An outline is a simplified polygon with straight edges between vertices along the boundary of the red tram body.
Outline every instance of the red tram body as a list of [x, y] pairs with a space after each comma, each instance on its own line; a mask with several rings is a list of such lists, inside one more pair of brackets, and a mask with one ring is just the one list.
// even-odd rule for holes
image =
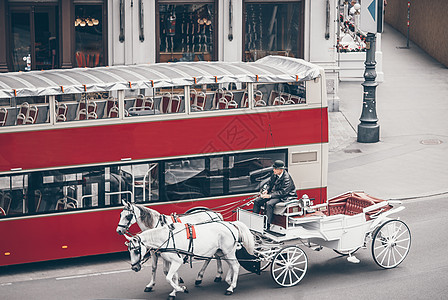
[[[265, 67], [271, 69], [266, 83], [262, 80], [265, 75], [257, 63], [239, 63], [238, 73], [247, 73], [233, 81], [222, 79], [223, 83], [244, 83], [245, 88], [233, 89], [235, 96], [241, 91], [237, 109], [219, 109], [212, 107], [198, 111], [193, 110], [193, 89], [204, 88], [210, 103], [218, 93], [209, 86], [220, 88], [220, 77], [210, 76], [212, 63], [193, 63], [195, 73], [203, 64], [210, 81], [198, 82], [199, 74], [183, 81], [158, 86], [149, 76], [143, 88], [132, 78], [129, 82], [112, 89], [109, 81], [105, 83], [100, 93], [117, 93], [116, 104], [120, 111], [116, 118], [105, 115], [101, 118], [58, 122], [57, 111], [65, 98], [58, 98], [62, 92], [49, 93], [38, 106], [40, 111], [48, 110], [47, 116], [41, 124], [1, 126], [0, 131], [0, 206], [5, 214], [0, 217], [2, 240], [0, 247], [0, 266], [125, 251], [123, 240], [115, 231], [122, 207], [120, 198], [150, 206], [163, 214], [182, 213], [193, 207], [201, 206], [221, 211], [226, 219], [234, 219], [233, 210], [241, 200], [255, 193], [264, 179], [272, 160], [280, 157], [287, 162], [288, 168], [296, 183], [298, 195], [308, 194], [317, 204], [327, 201], [328, 112], [325, 95], [325, 79], [321, 69], [299, 60], [286, 60], [286, 63], [306, 65], [319, 75], [298, 77], [297, 72], [272, 71], [272, 64]], [[132, 116], [127, 115], [138, 99], [125, 93], [131, 86], [145, 90], [154, 101], [162, 101], [166, 91], [179, 94], [180, 99], [191, 99], [183, 102], [181, 111], [164, 114], [155, 113]], [[276, 99], [293, 98], [299, 89], [292, 85], [289, 95], [274, 84], [285, 82], [301, 84], [303, 103], [274, 105]], [[15, 94], [8, 98], [9, 117], [19, 112], [18, 98], [31, 102], [39, 92], [20, 98], [20, 89], [13, 88]], [[70, 98], [65, 105], [80, 105], [83, 96], [96, 92], [97, 82], [91, 86], [82, 84], [81, 98]], [[257, 108], [255, 90], [263, 88], [265, 105]], [[0, 75], [0, 86], [6, 86], [6, 75]], [[257, 66], [256, 74], [250, 69], [242, 66]], [[244, 105], [245, 97], [251, 104]], [[44, 71], [34, 76], [48, 73]]]

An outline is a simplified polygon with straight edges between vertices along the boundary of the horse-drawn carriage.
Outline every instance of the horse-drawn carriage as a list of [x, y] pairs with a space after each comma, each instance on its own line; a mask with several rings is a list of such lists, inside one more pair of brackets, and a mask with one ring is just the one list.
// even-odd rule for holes
[[[398, 266], [408, 254], [411, 242], [411, 236], [408, 226], [399, 219], [393, 219], [388, 216], [404, 209], [398, 201], [388, 201], [375, 198], [361, 192], [349, 192], [331, 199], [325, 204], [313, 205], [306, 194], [300, 199], [278, 204], [275, 209], [275, 218], [270, 230], [266, 230], [266, 216], [257, 214], [245, 208], [250, 203], [249, 199], [237, 209], [238, 222], [225, 222], [210, 211], [200, 209], [195, 211], [193, 217], [187, 214], [182, 216], [195, 224], [198, 240], [193, 241], [190, 225], [181, 224], [173, 217], [166, 217], [157, 213], [149, 217], [151, 221], [146, 220], [148, 229], [171, 223], [171, 228], [166, 226], [158, 230], [148, 230], [134, 237], [128, 237], [128, 248], [134, 268], [141, 263], [148, 250], [158, 253], [170, 263], [167, 279], [174, 288], [169, 299], [174, 299], [176, 291], [186, 291], [186, 287], [180, 287], [177, 283], [177, 269], [182, 261], [181, 257], [194, 257], [207, 260], [199, 274], [195, 284], [199, 284], [205, 269], [212, 258], [225, 260], [229, 265], [229, 272], [225, 280], [230, 284], [225, 294], [231, 294], [236, 286], [238, 271], [235, 267], [236, 257], [243, 268], [258, 274], [269, 267], [273, 280], [280, 286], [287, 287], [297, 285], [304, 277], [308, 268], [308, 260], [305, 252], [299, 247], [299, 243], [317, 249], [324, 247], [332, 249], [338, 254], [347, 256], [349, 262], [360, 262], [353, 254], [359, 249], [367, 247], [367, 243], [372, 239], [371, 250], [374, 261], [382, 268], [389, 269]], [[124, 233], [131, 223], [138, 222], [141, 228], [145, 227], [142, 215], [144, 207], [135, 208], [130, 204], [123, 210], [117, 232]], [[215, 245], [204, 250], [201, 244], [205, 237], [206, 243]], [[144, 291], [152, 290], [154, 276]], [[243, 247], [236, 247], [239, 240]], [[217, 245], [229, 245], [224, 249]], [[218, 262], [218, 273], [222, 271]], [[153, 242], [157, 237], [159, 242]]]
[[288, 202], [276, 206], [274, 222], [269, 231], [266, 230], [265, 216], [243, 209], [238, 209], [238, 220], [246, 224], [254, 234], [256, 238], [255, 255], [260, 261], [259, 269], [264, 270], [271, 266], [271, 274], [274, 281], [281, 286], [292, 286], [298, 284], [303, 278], [307, 271], [308, 261], [306, 254], [298, 245], [299, 240], [303, 245], [317, 249], [324, 247], [332, 249], [338, 254], [347, 256], [348, 261], [356, 263], [360, 261], [353, 255], [359, 248], [366, 248], [368, 242], [372, 239], [371, 250], [374, 261], [382, 268], [389, 269], [398, 266], [405, 258], [409, 252], [411, 241], [411, 236], [408, 226], [401, 220], [388, 217], [404, 209], [400, 202], [381, 200], [360, 192], [349, 192], [328, 200], [328, 203], [313, 206], [306, 196], [301, 199]]

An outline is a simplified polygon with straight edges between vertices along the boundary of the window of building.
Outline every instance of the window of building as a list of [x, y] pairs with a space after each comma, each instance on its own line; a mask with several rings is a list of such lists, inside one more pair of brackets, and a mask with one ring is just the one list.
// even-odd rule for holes
[[278, 1], [278, 2], [259, 0], [246, 0], [244, 8], [244, 55], [243, 59], [246, 61], [254, 61], [268, 55], [279, 55], [299, 58], [303, 58], [304, 12], [304, 1]]
[[103, 5], [88, 5], [85, 4], [81, 5], [75, 5], [74, 21], [75, 35], [75, 50], [74, 65], [78, 67], [90, 67], [105, 66], [105, 39], [104, 37], [105, 23], [103, 19]]
[[216, 24], [216, 5], [215, 1], [193, 1], [196, 3], [182, 4], [169, 4], [163, 0], [158, 2], [157, 16], [158, 24], [158, 62], [183, 61], [204, 61], [216, 60], [216, 33], [217, 29]]
[[12, 3], [10, 7], [11, 33], [12, 71], [22, 71], [54, 69], [59, 67], [59, 57], [58, 24], [59, 20], [57, 2], [51, 1], [45, 1], [40, 5], [30, 6], [16, 3]]

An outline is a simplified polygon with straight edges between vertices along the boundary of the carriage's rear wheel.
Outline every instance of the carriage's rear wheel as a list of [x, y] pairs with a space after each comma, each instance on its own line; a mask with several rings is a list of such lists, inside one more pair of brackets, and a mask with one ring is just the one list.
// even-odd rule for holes
[[381, 225], [375, 232], [372, 242], [372, 255], [375, 262], [381, 267], [387, 269], [393, 268], [399, 265], [406, 257], [409, 251], [411, 243], [411, 235], [408, 226], [403, 222], [399, 220], [390, 220]]
[[308, 266], [308, 262], [306, 254], [303, 250], [296, 246], [289, 246], [280, 250], [273, 258], [271, 266], [271, 274], [274, 281], [279, 285], [283, 287], [288, 287], [293, 286], [297, 284], [302, 280], [306, 273]]

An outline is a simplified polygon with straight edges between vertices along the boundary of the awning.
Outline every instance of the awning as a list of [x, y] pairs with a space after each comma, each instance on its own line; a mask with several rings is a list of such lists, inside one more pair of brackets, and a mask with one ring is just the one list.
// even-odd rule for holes
[[310, 80], [319, 76], [319, 67], [301, 59], [278, 56], [267, 56], [255, 62], [186, 62], [164, 63], [88, 68], [58, 69], [41, 71], [19, 72], [13, 72], [0, 74], [0, 98], [42, 96], [94, 92], [100, 92], [117, 90], [180, 86], [202, 84], [241, 82], [258, 82], [262, 83], [279, 82], [288, 82]]

